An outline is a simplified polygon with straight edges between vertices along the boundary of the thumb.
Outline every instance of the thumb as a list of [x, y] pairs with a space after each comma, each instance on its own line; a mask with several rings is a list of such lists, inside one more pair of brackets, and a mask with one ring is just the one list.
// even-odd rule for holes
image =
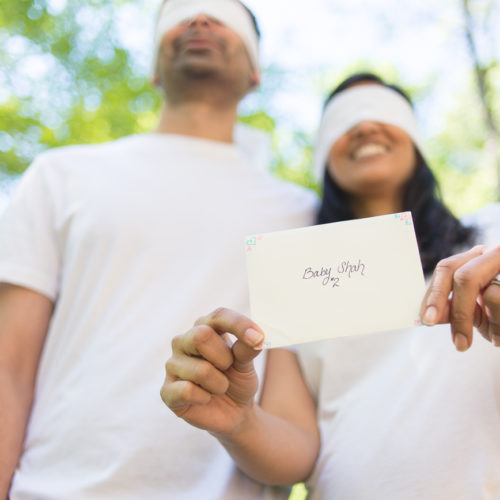
[[236, 340], [232, 347], [233, 356], [234, 358], [233, 367], [240, 372], [248, 372], [253, 370], [253, 364], [251, 362], [259, 353], [262, 349], [264, 340], [264, 334], [257, 324], [247, 317], [239, 313], [229, 309], [223, 308], [218, 308], [207, 316], [199, 318], [196, 323], [198, 325], [202, 324], [210, 326], [221, 335], [229, 333], [235, 336]]
[[253, 359], [261, 353], [261, 347], [250, 347], [242, 341], [238, 340], [232, 345], [233, 361], [233, 368], [238, 371], [244, 373], [250, 372], [254, 370]]

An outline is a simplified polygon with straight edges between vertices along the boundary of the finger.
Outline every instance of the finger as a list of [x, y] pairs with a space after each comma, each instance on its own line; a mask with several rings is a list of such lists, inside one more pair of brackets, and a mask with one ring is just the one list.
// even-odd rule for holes
[[226, 338], [220, 335], [212, 327], [205, 325], [201, 325], [191, 328], [186, 334], [175, 337], [172, 341], [172, 353], [179, 355], [185, 355], [201, 357], [208, 361], [221, 371], [225, 371], [233, 363], [233, 357], [230, 347], [227, 345]]
[[246, 316], [226, 308], [219, 308], [199, 320], [208, 326], [221, 333], [227, 332], [232, 334], [238, 339], [232, 348], [233, 356], [233, 366], [236, 370], [249, 372], [253, 370], [253, 366], [250, 362], [258, 355], [262, 347], [264, 336], [258, 325]]
[[204, 324], [209, 326], [221, 334], [228, 332], [234, 335], [239, 340], [248, 346], [254, 348], [261, 348], [264, 338], [264, 334], [255, 322], [247, 317], [235, 311], [225, 308], [218, 308], [208, 315], [197, 319], [196, 325]]
[[[474, 326], [481, 331], [485, 330], [484, 329], [484, 325], [487, 325], [487, 321], [485, 314], [483, 312], [483, 308], [480, 304], [476, 304], [474, 315]], [[449, 298], [445, 307], [445, 315], [448, 319], [451, 309], [451, 298]], [[487, 331], [487, 326], [486, 327], [486, 333]], [[447, 322], [449, 321], [444, 321]]]
[[173, 380], [180, 380], [189, 381], [199, 386], [212, 394], [224, 394], [227, 390], [229, 386], [229, 382], [226, 376], [213, 365], [207, 361], [203, 359], [187, 356], [174, 356], [166, 362], [166, 368], [167, 378]]
[[486, 340], [491, 341], [489, 333], [489, 325], [487, 316], [485, 312], [485, 307], [480, 296], [475, 306], [474, 317], [474, 326], [483, 336]]
[[208, 404], [211, 399], [211, 395], [206, 391], [191, 382], [185, 381], [170, 381], [166, 380], [161, 389], [160, 394], [162, 399], [166, 405], [176, 413], [179, 413], [175, 410], [179, 410], [187, 406]]
[[453, 277], [456, 270], [469, 261], [477, 257], [486, 251], [486, 247], [482, 245], [474, 247], [469, 251], [452, 256], [442, 260], [438, 263], [434, 272], [432, 278], [421, 305], [420, 315], [423, 324], [430, 326], [440, 323], [445, 323], [449, 321], [449, 317], [450, 309], [448, 301], [449, 296], [453, 288]]
[[488, 320], [488, 337], [495, 346], [500, 347], [500, 286], [496, 284], [491, 284], [484, 290], [483, 299], [485, 310], [485, 314]]
[[488, 286], [492, 278], [500, 267], [500, 247], [488, 251], [477, 257], [468, 261], [455, 272], [453, 282], [453, 294], [450, 314], [452, 334], [458, 350], [465, 350], [471, 345], [473, 332], [474, 318], [474, 314], [483, 289]]

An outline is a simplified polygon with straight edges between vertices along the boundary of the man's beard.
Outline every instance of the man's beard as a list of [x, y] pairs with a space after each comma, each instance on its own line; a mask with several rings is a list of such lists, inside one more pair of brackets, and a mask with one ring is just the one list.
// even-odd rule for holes
[[[231, 65], [226, 41], [211, 34], [201, 34], [195, 31], [183, 33], [183, 34], [173, 41], [173, 50], [169, 61], [163, 60], [164, 64], [160, 64], [159, 69], [161, 85], [166, 95], [175, 102], [187, 98], [195, 98], [207, 92], [221, 93], [227, 96], [232, 95], [242, 97], [249, 89], [242, 89], [241, 76], [226, 69]], [[189, 40], [198, 36], [203, 37], [213, 42], [213, 46], [195, 48], [185, 47]]]
[[221, 78], [220, 73], [217, 68], [214, 68], [213, 65], [208, 64], [186, 63], [181, 66], [178, 70], [179, 78], [185, 81], [187, 85], [192, 81], [195, 82], [203, 82], [208, 83], [212, 80], [220, 80]]
[[[212, 58], [221, 58], [227, 62], [227, 43], [224, 39], [217, 36], [212, 33], [201, 33], [195, 30], [188, 30], [177, 38], [173, 43], [173, 61], [186, 76], [196, 78], [207, 78], [215, 76], [217, 72], [214, 67]], [[197, 37], [201, 37], [209, 40], [214, 46], [204, 48], [192, 48], [186, 47], [190, 40]]]
[[242, 88], [241, 76], [229, 73], [218, 65], [202, 61], [184, 60], [177, 62], [178, 67], [159, 67], [160, 83], [166, 96], [171, 103], [187, 100], [196, 100], [202, 96], [207, 94], [225, 96], [226, 99], [232, 96], [239, 100], [248, 90]]

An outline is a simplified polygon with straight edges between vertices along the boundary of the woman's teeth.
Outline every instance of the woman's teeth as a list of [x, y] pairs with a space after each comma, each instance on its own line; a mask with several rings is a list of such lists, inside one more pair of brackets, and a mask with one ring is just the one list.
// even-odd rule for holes
[[374, 155], [383, 154], [387, 152], [387, 147], [379, 144], [372, 143], [368, 144], [361, 145], [356, 151], [355, 149], [353, 156], [355, 160]]

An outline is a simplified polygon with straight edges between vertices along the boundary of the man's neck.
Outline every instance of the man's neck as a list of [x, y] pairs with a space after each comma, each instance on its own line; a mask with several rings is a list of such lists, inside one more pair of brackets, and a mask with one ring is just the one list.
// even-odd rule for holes
[[198, 102], [196, 103], [187, 103], [172, 105], [168, 103], [164, 105], [158, 126], [156, 130], [157, 133], [168, 133], [192, 136], [210, 140], [233, 143], [233, 130], [237, 115], [236, 106], [221, 107]]

